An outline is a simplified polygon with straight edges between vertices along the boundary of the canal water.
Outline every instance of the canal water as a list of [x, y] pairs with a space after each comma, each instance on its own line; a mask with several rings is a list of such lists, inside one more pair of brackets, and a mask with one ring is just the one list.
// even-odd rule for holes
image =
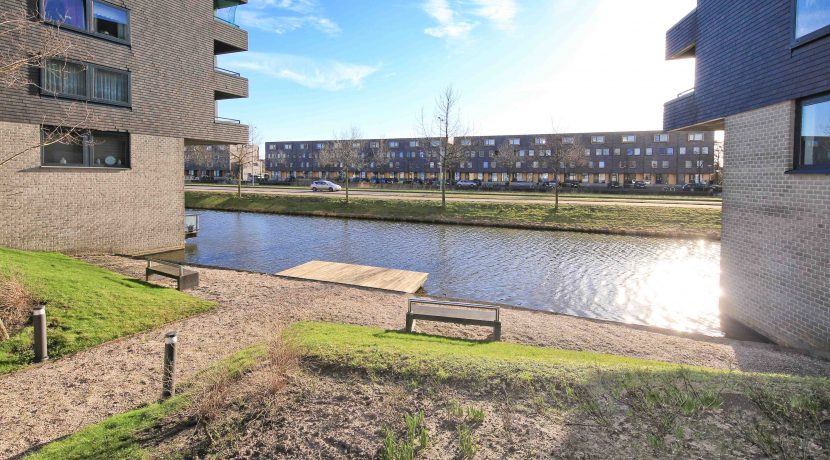
[[419, 224], [229, 212], [200, 212], [200, 236], [188, 240], [186, 249], [162, 256], [172, 260], [269, 273], [274, 273], [315, 259], [429, 272], [425, 290], [429, 295], [502, 303], [587, 317], [720, 336], [718, 313], [720, 242], [684, 240], [426, 224]]

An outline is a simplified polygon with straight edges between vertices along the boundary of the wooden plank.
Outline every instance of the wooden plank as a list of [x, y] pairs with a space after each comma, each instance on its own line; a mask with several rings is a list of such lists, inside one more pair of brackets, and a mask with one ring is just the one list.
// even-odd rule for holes
[[357, 286], [374, 288], [407, 293], [414, 293], [421, 289], [428, 278], [428, 273], [340, 263], [320, 261], [312, 261], [278, 273], [278, 276], [317, 281], [322, 281]]

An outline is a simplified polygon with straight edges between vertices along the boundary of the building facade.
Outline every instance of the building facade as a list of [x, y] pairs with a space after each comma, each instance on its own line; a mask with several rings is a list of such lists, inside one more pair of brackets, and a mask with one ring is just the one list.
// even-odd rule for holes
[[667, 59], [696, 58], [696, 88], [665, 105], [665, 130], [725, 129], [724, 161], [725, 165], [721, 270], [722, 278], [721, 312], [726, 333], [747, 327], [779, 343], [830, 355], [830, 171], [830, 3], [801, 0], [698, 0], [697, 8], [667, 33]]
[[[696, 131], [673, 133], [654, 131], [634, 132], [576, 133], [557, 135], [519, 135], [477, 136], [455, 139], [462, 147], [463, 157], [450, 166], [452, 180], [478, 180], [486, 182], [575, 180], [587, 184], [621, 183], [640, 181], [666, 185], [709, 182], [713, 176], [715, 159], [715, 139], [712, 131]], [[437, 179], [439, 174], [438, 154], [424, 140], [415, 138], [395, 138], [391, 139], [370, 139], [355, 141], [366, 161], [361, 171], [356, 171], [354, 176], [367, 179], [390, 178], [405, 181]], [[333, 142], [328, 140], [266, 142], [265, 168], [273, 178], [325, 178], [336, 170], [318, 163], [319, 152]], [[576, 161], [554, 163], [554, 144], [577, 144], [584, 155]]]
[[185, 166], [184, 170], [185, 180], [192, 181], [206, 178], [213, 180], [224, 178], [236, 178], [238, 174], [238, 165], [242, 164], [242, 179], [262, 178], [265, 173], [264, 161], [259, 157], [259, 145], [193, 145], [185, 147], [184, 160]]
[[0, 213], [0, 245], [26, 249], [86, 252], [144, 253], [180, 247], [184, 245], [183, 152], [189, 144], [245, 143], [249, 128], [235, 121], [218, 117], [218, 100], [247, 96], [247, 79], [215, 67], [216, 55], [247, 50], [247, 33], [231, 22], [235, 8], [246, 0], [185, 0], [174, 2], [143, 0], [0, 0], [0, 14], [19, 20], [0, 27], [0, 49], [28, 57], [46, 49], [49, 57], [6, 73], [0, 88]]

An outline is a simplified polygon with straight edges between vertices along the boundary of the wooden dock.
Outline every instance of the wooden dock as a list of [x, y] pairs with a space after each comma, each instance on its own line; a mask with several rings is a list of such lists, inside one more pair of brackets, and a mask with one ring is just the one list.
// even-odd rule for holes
[[422, 288], [428, 277], [427, 273], [385, 268], [320, 261], [312, 261], [278, 273], [276, 275], [297, 279], [329, 282], [347, 285], [380, 289], [413, 294]]

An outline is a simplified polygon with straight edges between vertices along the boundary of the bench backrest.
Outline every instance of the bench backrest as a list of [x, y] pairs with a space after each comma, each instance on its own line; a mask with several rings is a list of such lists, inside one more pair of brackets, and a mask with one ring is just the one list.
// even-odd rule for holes
[[452, 318], [470, 319], [474, 319], [486, 321], [500, 321], [500, 307], [477, 304], [430, 300], [413, 298], [408, 301], [408, 310], [410, 314], [437, 316]]
[[150, 268], [152, 263], [161, 264], [159, 265], [164, 265], [176, 268], [179, 272], [179, 276], [183, 276], [184, 272], [184, 269], [182, 265], [172, 262], [162, 260], [154, 259], [147, 258], [147, 267]]

